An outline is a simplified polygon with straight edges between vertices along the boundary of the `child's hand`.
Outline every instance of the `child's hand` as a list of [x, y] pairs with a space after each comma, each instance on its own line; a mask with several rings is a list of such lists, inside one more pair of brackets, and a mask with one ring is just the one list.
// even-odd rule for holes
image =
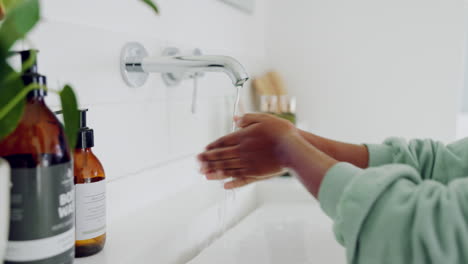
[[198, 158], [202, 163], [201, 172], [206, 174], [208, 179], [223, 179], [233, 177], [234, 180], [225, 184], [226, 189], [236, 188], [266, 177], [272, 174], [277, 173], [288, 164], [284, 163], [286, 159], [282, 153], [282, 149], [291, 137], [300, 137], [297, 130], [291, 122], [266, 114], [248, 114], [236, 120], [239, 130], [223, 137], [208, 145], [205, 152], [200, 154]]

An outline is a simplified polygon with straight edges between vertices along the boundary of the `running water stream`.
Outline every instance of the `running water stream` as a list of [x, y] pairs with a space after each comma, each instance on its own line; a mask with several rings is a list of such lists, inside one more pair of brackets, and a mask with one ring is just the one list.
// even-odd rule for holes
[[[235, 199], [235, 191], [233, 190], [225, 190], [224, 193], [224, 198], [218, 210], [220, 226], [220, 235], [224, 234], [227, 228], [227, 224], [226, 217], [228, 204], [231, 200], [232, 203]], [[238, 115], [238, 111], [242, 86], [236, 86], [236, 96], [234, 104], [232, 119], [233, 120], [231, 133], [236, 131], [236, 122], [234, 121], [234, 117]], [[221, 187], [224, 188], [224, 184], [229, 181], [230, 181], [230, 179], [226, 179], [226, 180], [221, 181]]]
[[242, 86], [237, 86], [236, 89], [236, 98], [234, 104], [233, 114], [233, 118], [232, 131], [230, 132], [235, 132], [236, 130], [236, 121], [235, 123], [234, 118], [238, 113], [238, 111], [240, 99], [240, 95], [242, 88]]

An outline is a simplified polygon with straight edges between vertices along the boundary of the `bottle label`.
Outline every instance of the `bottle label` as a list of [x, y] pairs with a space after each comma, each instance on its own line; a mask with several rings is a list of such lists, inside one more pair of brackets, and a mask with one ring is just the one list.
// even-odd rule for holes
[[106, 180], [102, 180], [97, 182], [82, 184], [76, 184], [76, 240], [85, 240], [95, 238], [104, 234], [106, 230]]
[[72, 166], [70, 162], [48, 167], [28, 168], [19, 168], [10, 170], [12, 175], [10, 227], [9, 240], [5, 259], [7, 264], [19, 263], [36, 264], [69, 263], [73, 263], [74, 255], [74, 187]]

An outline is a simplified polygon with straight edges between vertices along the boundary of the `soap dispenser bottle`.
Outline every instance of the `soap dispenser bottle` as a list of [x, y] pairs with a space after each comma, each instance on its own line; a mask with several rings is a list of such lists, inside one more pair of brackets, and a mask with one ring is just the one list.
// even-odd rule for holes
[[76, 211], [76, 239], [75, 243], [76, 257], [84, 257], [96, 254], [103, 249], [106, 238], [106, 186], [105, 175], [103, 167], [98, 159], [91, 150], [94, 145], [94, 134], [93, 130], [87, 127], [86, 116], [87, 109], [80, 111], [80, 128], [77, 142], [74, 154], [74, 171], [75, 189]]
[[[75, 232], [74, 227], [74, 197], [73, 190], [74, 186], [72, 170], [71, 156], [61, 123], [47, 106], [45, 102], [46, 90], [46, 77], [38, 73], [36, 62], [21, 75], [24, 85], [36, 84], [41, 87], [28, 92], [25, 101], [24, 112], [16, 129], [0, 142], [0, 156], [8, 161], [11, 168], [10, 225], [8, 243], [5, 261], [6, 264], [26, 263], [30, 264], [49, 263], [73, 263], [75, 254], [74, 249]], [[31, 50], [19, 51], [23, 64], [37, 51]]]

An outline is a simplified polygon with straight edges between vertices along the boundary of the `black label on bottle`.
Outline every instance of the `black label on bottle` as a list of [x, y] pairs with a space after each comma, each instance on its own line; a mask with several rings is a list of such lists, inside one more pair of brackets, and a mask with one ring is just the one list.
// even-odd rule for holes
[[73, 263], [74, 255], [74, 182], [71, 162], [48, 167], [28, 168], [22, 168], [12, 169], [11, 207], [9, 240], [6, 255], [6, 264], [20, 263], [25, 264], [64, 264]]

